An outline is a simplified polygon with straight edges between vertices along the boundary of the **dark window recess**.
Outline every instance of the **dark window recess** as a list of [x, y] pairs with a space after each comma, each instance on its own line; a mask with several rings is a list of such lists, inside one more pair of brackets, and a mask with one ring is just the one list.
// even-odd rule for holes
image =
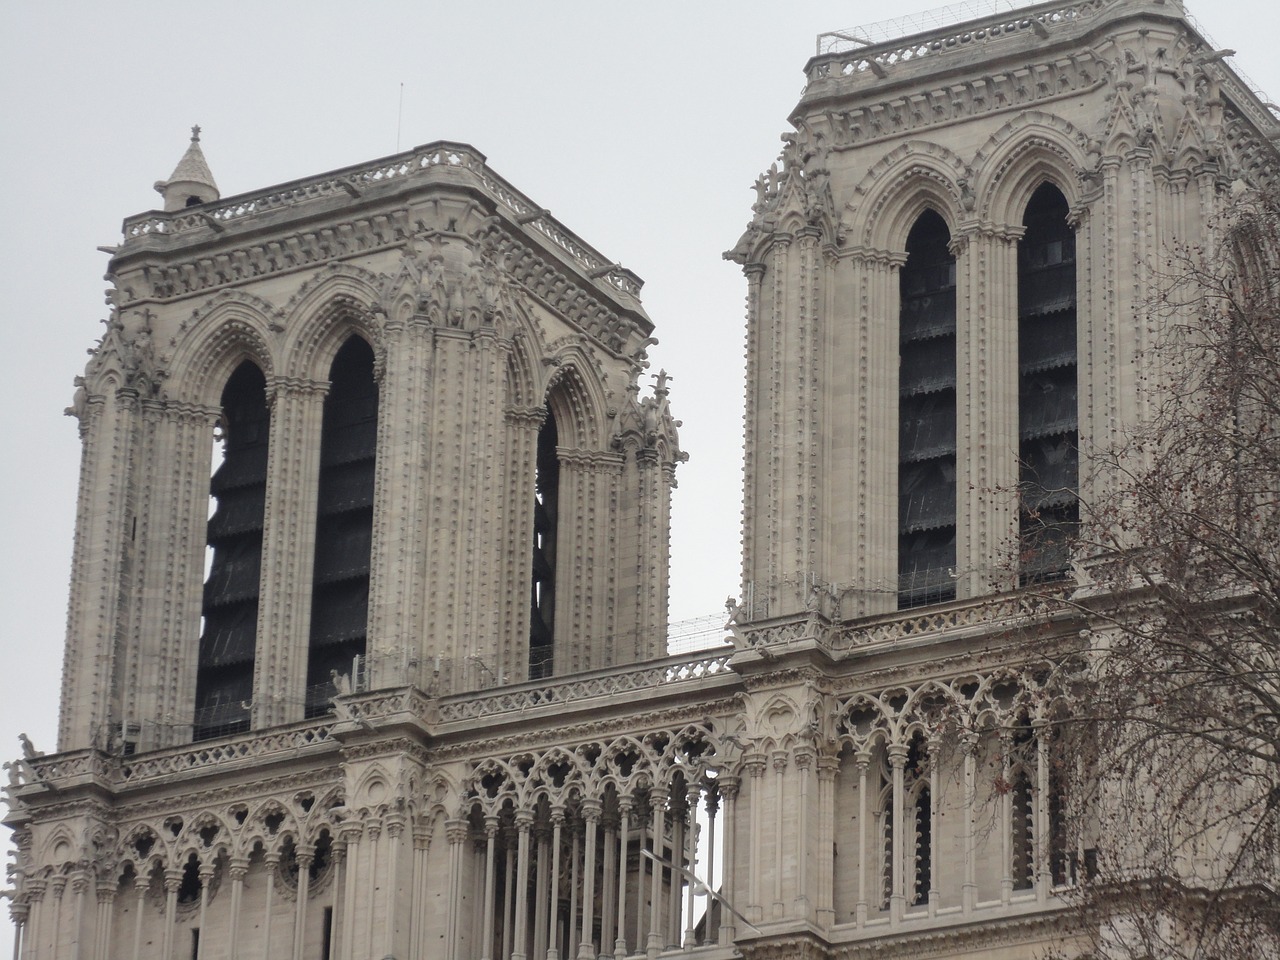
[[269, 425], [264, 376], [254, 364], [245, 361], [232, 373], [221, 396], [223, 460], [210, 481], [210, 492], [217, 504], [208, 524], [207, 541], [212, 553], [209, 575], [204, 587], [203, 616], [204, 629], [199, 643], [193, 734], [196, 740], [244, 731], [249, 727], [248, 702], [252, 696], [267, 465]]
[[925, 765], [925, 754], [921, 737], [915, 736], [909, 745], [904, 778], [910, 782], [919, 783], [914, 802], [909, 809], [913, 831], [911, 835], [904, 838], [907, 842], [904, 848], [912, 853], [910, 864], [911, 886], [911, 904], [918, 905], [927, 903], [931, 884], [932, 866], [932, 804], [929, 784], [920, 782], [929, 777]]
[[901, 608], [945, 601], [955, 597], [956, 487], [956, 316], [955, 261], [949, 250], [949, 232], [940, 215], [928, 210], [918, 219], [907, 237], [907, 260], [900, 272], [899, 465], [898, 597]]
[[560, 465], [557, 457], [558, 433], [554, 415], [548, 406], [537, 442], [532, 558], [529, 654], [529, 678], [537, 679], [549, 676], [554, 672], [553, 654], [557, 526]]
[[1044, 371], [1026, 372], [1020, 377], [1020, 437], [1024, 440], [1053, 436], [1074, 436], [1078, 419], [1076, 367], [1073, 360], [1071, 365]]
[[1019, 356], [1021, 373], [1025, 374], [1076, 366], [1077, 349], [1075, 324], [1060, 323], [1060, 317], [1051, 314], [1043, 316], [1028, 316], [1020, 321], [1020, 343]]
[[918, 460], [926, 460], [956, 454], [956, 419], [952, 398], [944, 394], [927, 394], [920, 396], [902, 399], [900, 403], [900, 461], [905, 464]]
[[1011, 828], [1012, 858], [1011, 873], [1014, 891], [1033, 889], [1034, 884], [1034, 850], [1035, 846], [1034, 827], [1034, 801], [1030, 777], [1025, 770], [1020, 769], [1014, 773], [1011, 788]]
[[1070, 543], [1078, 527], [1078, 402], [1075, 237], [1068, 221], [1068, 205], [1061, 191], [1046, 183], [1033, 194], [1024, 217], [1025, 233], [1019, 244], [1019, 338], [1020, 534], [1021, 538], [1020, 581], [1024, 584], [1062, 578], [1070, 567]]
[[955, 363], [956, 341], [954, 333], [941, 337], [916, 341], [902, 347], [900, 365], [900, 396], [907, 399], [917, 394], [939, 393], [949, 397], [954, 412], [954, 401], [956, 381]]
[[377, 431], [378, 397], [372, 348], [361, 338], [352, 336], [339, 351], [330, 370], [331, 387], [324, 403], [317, 512], [316, 545], [313, 568], [312, 602], [307, 683], [308, 694], [305, 712], [310, 718], [328, 710], [332, 672], [351, 676], [355, 658], [364, 655], [366, 646]]

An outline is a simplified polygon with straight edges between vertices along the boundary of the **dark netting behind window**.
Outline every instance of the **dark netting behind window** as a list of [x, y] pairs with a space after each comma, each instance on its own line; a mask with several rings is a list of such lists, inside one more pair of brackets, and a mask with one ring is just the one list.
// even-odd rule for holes
[[949, 232], [940, 215], [928, 210], [916, 222], [906, 240], [907, 260], [900, 273], [899, 461], [898, 478], [899, 514], [898, 606], [906, 608], [955, 598], [956, 490], [956, 316], [955, 261], [949, 250]]
[[552, 675], [554, 668], [553, 653], [558, 496], [560, 467], [557, 454], [558, 434], [554, 415], [548, 406], [539, 434], [537, 447], [532, 557], [529, 658], [529, 678], [536, 679]]
[[333, 361], [330, 374], [331, 385], [324, 404], [308, 662], [306, 716], [315, 716], [327, 711], [329, 698], [334, 694], [333, 673], [354, 679], [354, 659], [365, 655], [366, 646], [377, 432], [378, 396], [372, 349], [364, 340], [354, 336], [345, 343]]
[[1068, 221], [1068, 203], [1058, 188], [1046, 183], [1035, 191], [1024, 215], [1025, 233], [1019, 245], [1019, 392], [1021, 583], [1060, 579], [1069, 569], [1069, 544], [1078, 526], [1078, 417], [1075, 237]]
[[207, 543], [213, 552], [203, 598], [203, 632], [199, 642], [193, 735], [198, 740], [247, 730], [250, 722], [248, 703], [252, 699], [266, 483], [269, 422], [263, 373], [247, 360], [231, 375], [221, 396], [223, 460], [210, 481], [210, 492], [217, 505], [207, 527]]

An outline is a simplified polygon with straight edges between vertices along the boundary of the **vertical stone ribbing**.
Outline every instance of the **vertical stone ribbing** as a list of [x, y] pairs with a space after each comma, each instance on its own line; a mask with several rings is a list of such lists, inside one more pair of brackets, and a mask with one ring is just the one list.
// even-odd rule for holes
[[321, 431], [328, 383], [275, 377], [267, 382], [271, 418], [263, 540], [261, 586], [257, 633], [252, 724], [256, 728], [298, 720], [304, 713], [312, 593], [311, 578], [314, 563]]
[[1128, 160], [1130, 196], [1130, 221], [1132, 225], [1132, 303], [1135, 358], [1134, 384], [1136, 412], [1139, 422], [1147, 422], [1152, 411], [1151, 376], [1153, 369], [1155, 343], [1148, 318], [1149, 308], [1157, 291], [1154, 281], [1157, 231], [1162, 226], [1158, 219], [1150, 149], [1136, 149]]
[[850, 261], [857, 295], [854, 318], [856, 351], [854, 372], [855, 386], [851, 415], [855, 440], [852, 453], [854, 458], [853, 483], [854, 520], [851, 541], [848, 546], [855, 559], [851, 566], [853, 591], [846, 610], [849, 615], [860, 616], [881, 608], [881, 604], [873, 601], [871, 560], [865, 548], [872, 500], [869, 485], [868, 433], [870, 424], [868, 370], [873, 308], [872, 301], [875, 279], [874, 262], [867, 257], [859, 256]]
[[142, 749], [181, 742], [189, 735], [188, 705], [193, 702], [202, 593], [202, 575], [205, 550], [213, 428], [219, 412], [216, 408], [170, 403], [156, 413], [155, 463], [171, 463], [170, 472], [156, 471], [147, 485], [151, 516], [147, 531], [148, 555], [141, 571], [140, 615], [126, 685], [127, 696], [121, 719], [125, 723], [141, 723], [139, 745]]
[[746, 302], [746, 378], [744, 412], [744, 482], [741, 548], [742, 552], [742, 586], [745, 600], [749, 583], [759, 579], [757, 552], [755, 548], [759, 511], [758, 474], [759, 462], [769, 448], [766, 437], [759, 436], [759, 425], [762, 413], [761, 380], [762, 358], [761, 354], [762, 320], [760, 309], [763, 265], [750, 264], [745, 269], [748, 286]]
[[863, 301], [859, 324], [864, 350], [860, 358], [860, 390], [857, 398], [859, 502], [857, 541], [863, 553], [854, 587], [854, 612], [861, 615], [886, 611], [896, 607], [898, 514], [897, 502], [898, 420], [891, 412], [897, 410], [899, 390], [897, 362], [885, 363], [881, 358], [898, 356], [899, 271], [906, 258], [898, 254], [866, 251], [856, 259], [856, 270], [863, 274]]
[[109, 387], [103, 395], [89, 397], [84, 406], [80, 499], [77, 515], [77, 538], [73, 556], [58, 749], [65, 750], [87, 748], [106, 723], [115, 638], [123, 626], [120, 622], [124, 600], [122, 580], [132, 539], [128, 532], [139, 410], [136, 392]]
[[503, 608], [500, 627], [503, 638], [500, 661], [501, 667], [513, 680], [527, 677], [531, 565], [536, 451], [538, 434], [545, 415], [543, 407], [511, 408], [506, 413], [506, 449], [510, 452], [502, 467], [506, 472], [506, 515], [504, 527], [504, 589], [500, 595]]
[[425, 335], [423, 324], [415, 317], [397, 317], [384, 324], [384, 365], [379, 385], [379, 414], [375, 492], [375, 534], [372, 545], [367, 649], [371, 687], [396, 686], [410, 681], [409, 664], [418, 641], [420, 622], [419, 588], [424, 560], [422, 503], [426, 434], [421, 425], [430, 422], [422, 357]]
[[1008, 551], [1012, 549], [1017, 518], [1016, 489], [1018, 474], [1018, 357], [1017, 240], [1022, 228], [1008, 226], [994, 229], [976, 229], [968, 235], [958, 262], [958, 272], [966, 291], [957, 314], [963, 378], [957, 424], [960, 449], [969, 455], [960, 458], [957, 482], [959, 506], [963, 518], [959, 521], [960, 538], [957, 551], [958, 597], [977, 596], [1001, 584], [1010, 567]]
[[958, 233], [951, 238], [950, 251], [956, 262], [956, 532], [956, 595], [960, 600], [983, 592], [982, 568], [989, 549], [989, 532], [986, 523], [990, 498], [989, 487], [990, 447], [985, 428], [990, 406], [990, 384], [987, 371], [992, 332], [988, 324], [987, 289], [983, 281], [989, 265], [989, 243], [980, 233]]
[[803, 580], [812, 572], [809, 506], [812, 492], [810, 484], [813, 456], [812, 414], [810, 408], [813, 397], [811, 372], [814, 356], [811, 334], [813, 322], [810, 312], [810, 286], [814, 241], [807, 231], [799, 239], [795, 255], [797, 274], [794, 331], [795, 342], [788, 355], [786, 382], [795, 393], [794, 404], [790, 412], [790, 429], [795, 435], [795, 475], [791, 496], [794, 511], [790, 533], [793, 540], [795, 574]]
[[1093, 457], [1099, 450], [1112, 450], [1118, 438], [1115, 419], [1106, 405], [1107, 381], [1114, 366], [1114, 337], [1109, 325], [1100, 322], [1094, 280], [1097, 270], [1095, 244], [1097, 225], [1093, 205], [1087, 204], [1072, 212], [1072, 222], [1076, 237], [1078, 391], [1080, 463], [1079, 482], [1080, 493], [1085, 503], [1094, 502], [1099, 483], [1106, 481], [1098, 473]]

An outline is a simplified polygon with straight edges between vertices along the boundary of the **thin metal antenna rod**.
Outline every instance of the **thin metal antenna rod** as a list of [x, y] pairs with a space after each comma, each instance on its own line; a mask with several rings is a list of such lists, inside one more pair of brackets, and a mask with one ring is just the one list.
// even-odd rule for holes
[[401, 137], [403, 110], [404, 90], [404, 84], [402, 81], [400, 85], [398, 115], [397, 124], [396, 153], [400, 152], [401, 146]]

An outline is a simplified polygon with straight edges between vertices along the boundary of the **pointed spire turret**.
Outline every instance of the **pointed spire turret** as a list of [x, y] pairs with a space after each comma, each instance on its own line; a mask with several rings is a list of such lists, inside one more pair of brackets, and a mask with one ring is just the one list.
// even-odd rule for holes
[[219, 200], [220, 194], [200, 146], [200, 126], [192, 126], [192, 133], [190, 145], [167, 181], [157, 181], [154, 186], [164, 199], [164, 211], [171, 212], [200, 204]]

